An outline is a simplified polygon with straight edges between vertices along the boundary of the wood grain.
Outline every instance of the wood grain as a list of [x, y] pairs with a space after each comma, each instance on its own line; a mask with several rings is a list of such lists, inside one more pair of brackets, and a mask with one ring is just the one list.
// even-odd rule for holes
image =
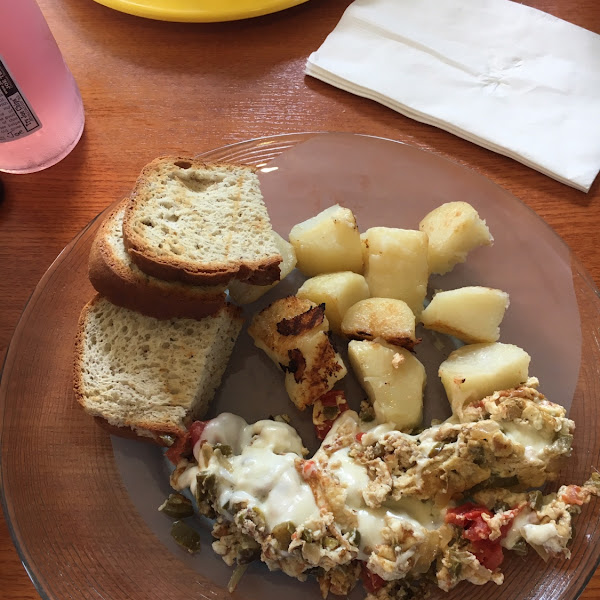
[[[0, 356], [4, 356], [21, 311], [41, 276], [66, 244], [104, 207], [127, 195], [141, 166], [156, 156], [169, 153], [200, 153], [226, 144], [272, 134], [308, 131], [348, 131], [392, 138], [426, 149], [478, 171], [520, 198], [536, 212], [566, 241], [596, 283], [600, 283], [600, 253], [597, 249], [597, 233], [600, 228], [600, 181], [596, 181], [588, 195], [581, 193], [513, 161], [427, 125], [417, 123], [375, 103], [350, 95], [302, 74], [307, 55], [318, 47], [335, 25], [351, 0], [316, 0], [276, 14], [245, 21], [217, 24], [181, 24], [150, 21], [116, 12], [88, 0], [38, 0], [82, 92], [86, 111], [86, 128], [81, 142], [66, 160], [41, 173], [17, 176], [2, 175], [6, 194], [0, 205]], [[39, 600], [15, 551], [6, 523], [0, 518], [0, 595], [3, 600]], [[600, 4], [595, 0], [530, 0], [523, 2], [598, 33], [600, 29]], [[591, 580], [581, 598], [600, 600], [600, 571]]]

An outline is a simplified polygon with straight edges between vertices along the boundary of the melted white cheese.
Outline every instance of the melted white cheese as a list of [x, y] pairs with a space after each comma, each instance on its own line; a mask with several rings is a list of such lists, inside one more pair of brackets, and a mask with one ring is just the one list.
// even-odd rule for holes
[[242, 417], [229, 413], [223, 413], [215, 418], [207, 422], [200, 438], [194, 447], [194, 454], [196, 457], [199, 447], [198, 442], [206, 441], [212, 445], [221, 444], [225, 444], [230, 446], [235, 454], [241, 453], [242, 433], [247, 426], [246, 422]]
[[535, 429], [530, 423], [524, 422], [510, 422], [506, 421], [502, 423], [502, 428], [506, 436], [513, 441], [522, 445], [525, 449], [525, 455], [529, 458], [533, 458], [547, 447], [550, 442], [550, 437], [546, 431], [540, 431]]
[[219, 504], [223, 506], [246, 500], [252, 506], [259, 508], [262, 512], [270, 529], [281, 522], [290, 521], [299, 524], [318, 516], [318, 511], [310, 488], [302, 479], [296, 470], [294, 462], [297, 456], [292, 453], [278, 455], [264, 448], [255, 448], [250, 446], [243, 449], [242, 454], [229, 459], [233, 470], [219, 469]]
[[[196, 457], [200, 463], [200, 444], [205, 441], [213, 445], [218, 443], [230, 446], [235, 454], [223, 462], [213, 456], [205, 470], [217, 477], [218, 501], [221, 507], [247, 501], [248, 506], [258, 508], [264, 514], [268, 529], [286, 521], [291, 521], [297, 525], [315, 519], [319, 514], [311, 489], [298, 473], [295, 466], [296, 459], [301, 458], [304, 451], [301, 440], [295, 430], [287, 424], [269, 420], [260, 421], [249, 425], [243, 418], [227, 413], [223, 413], [208, 423], [194, 449]], [[180, 484], [188, 483], [195, 493], [195, 476], [201, 469], [194, 467], [185, 473], [185, 480], [180, 478]]]
[[431, 502], [422, 502], [416, 499], [405, 498], [389, 506], [385, 505], [377, 508], [371, 508], [364, 506], [356, 511], [358, 519], [358, 529], [361, 535], [360, 550], [367, 548], [373, 550], [376, 546], [385, 542], [383, 531], [385, 527], [393, 527], [395, 522], [403, 528], [415, 531], [440, 527], [443, 521], [440, 515]]
[[525, 508], [517, 514], [505, 536], [500, 544], [508, 549], [512, 549], [515, 544], [522, 536], [522, 529], [524, 525], [530, 523], [536, 519], [535, 513], [528, 508]]
[[347, 495], [346, 500], [346, 504], [349, 508], [358, 509], [365, 505], [362, 494], [363, 491], [367, 486], [370, 480], [367, 470], [364, 466], [358, 464], [348, 456], [349, 447], [345, 447], [332, 454], [328, 464], [328, 468], [337, 478], [342, 486], [346, 489]]
[[528, 543], [533, 545], [542, 547], [546, 550], [555, 553], [560, 553], [566, 542], [557, 531], [555, 523], [550, 522], [545, 524], [528, 524], [523, 526], [521, 530], [523, 536]]
[[194, 448], [194, 454], [196, 458], [202, 442], [207, 442], [212, 445], [221, 444], [230, 446], [234, 454], [240, 454], [243, 448], [248, 445], [268, 449], [275, 453], [293, 452], [300, 455], [304, 452], [301, 439], [293, 428], [284, 423], [271, 420], [262, 420], [249, 425], [242, 417], [229, 413], [223, 413], [213, 419], [208, 421], [197, 444]]

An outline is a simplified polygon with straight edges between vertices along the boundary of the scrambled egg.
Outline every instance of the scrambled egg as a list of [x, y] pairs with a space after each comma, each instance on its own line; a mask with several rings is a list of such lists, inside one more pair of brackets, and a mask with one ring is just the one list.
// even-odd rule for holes
[[201, 513], [215, 519], [213, 548], [230, 566], [260, 559], [272, 570], [280, 570], [300, 580], [315, 576], [325, 597], [329, 592], [346, 596], [361, 579], [371, 600], [399, 600], [420, 594], [432, 579], [442, 590], [449, 590], [463, 579], [475, 584], [502, 583], [501, 565], [504, 550], [523, 552], [528, 545], [545, 558], [561, 555], [568, 557], [572, 515], [600, 491], [600, 480], [596, 475], [582, 486], [562, 486], [557, 493], [546, 495], [530, 490], [556, 478], [561, 457], [569, 456], [574, 425], [561, 406], [549, 402], [537, 389], [537, 380], [531, 378], [526, 385], [493, 394], [465, 410], [461, 421], [454, 417], [414, 435], [395, 430], [391, 425], [364, 423], [353, 410], [342, 413], [312, 459], [304, 458], [306, 452], [295, 430], [285, 423], [264, 420], [249, 426], [242, 418], [226, 413], [208, 422], [194, 448], [194, 457], [180, 461], [170, 483], [176, 490], [191, 489]]

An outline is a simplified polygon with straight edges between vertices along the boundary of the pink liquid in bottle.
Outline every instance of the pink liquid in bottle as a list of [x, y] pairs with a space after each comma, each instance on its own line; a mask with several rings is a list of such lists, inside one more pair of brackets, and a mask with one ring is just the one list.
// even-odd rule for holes
[[60, 161], [74, 148], [82, 134], [84, 123], [84, 112], [79, 90], [68, 68], [40, 9], [34, 0], [0, 0], [0, 171], [15, 173], [26, 173], [42, 170]]

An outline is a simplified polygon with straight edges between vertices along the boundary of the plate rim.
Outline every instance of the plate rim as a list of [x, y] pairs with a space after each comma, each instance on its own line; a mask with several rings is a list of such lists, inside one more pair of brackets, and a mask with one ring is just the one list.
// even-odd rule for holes
[[[596, 307], [600, 316], [600, 291], [586, 268], [573, 252], [567, 243], [541, 216], [518, 197], [475, 169], [431, 150], [390, 138], [362, 133], [339, 131], [307, 131], [260, 136], [226, 144], [198, 154], [197, 157], [206, 157], [238, 147], [249, 146], [264, 142], [264, 147], [271, 146], [279, 141], [289, 140], [293, 142], [287, 147], [292, 147], [296, 144], [316, 136], [341, 135], [352, 137], [366, 137], [411, 147], [426, 154], [433, 154], [436, 158], [452, 163], [501, 189], [505, 193], [512, 196], [532, 213], [552, 232], [554, 238], [561, 242], [568, 251], [571, 263], [574, 268], [574, 274], [583, 279], [589, 289], [596, 297]], [[6, 404], [5, 386], [6, 388], [5, 369], [8, 363], [16, 358], [15, 341], [19, 332], [26, 324], [26, 317], [31, 307], [31, 301], [43, 288], [46, 282], [60, 265], [62, 257], [70, 251], [92, 226], [120, 200], [116, 200], [108, 205], [90, 220], [59, 253], [49, 266], [32, 291], [25, 304], [10, 339], [3, 362], [0, 368], [0, 450], [2, 445], [4, 419]], [[43, 600], [54, 600], [43, 587], [43, 578], [35, 564], [35, 560], [31, 560], [24, 544], [20, 544], [18, 532], [8, 517], [8, 505], [5, 486], [3, 482], [2, 455], [0, 451], [0, 503], [13, 544], [27, 574], [37, 592]], [[599, 557], [594, 568], [586, 575], [574, 598], [579, 597], [594, 575], [600, 564]]]

